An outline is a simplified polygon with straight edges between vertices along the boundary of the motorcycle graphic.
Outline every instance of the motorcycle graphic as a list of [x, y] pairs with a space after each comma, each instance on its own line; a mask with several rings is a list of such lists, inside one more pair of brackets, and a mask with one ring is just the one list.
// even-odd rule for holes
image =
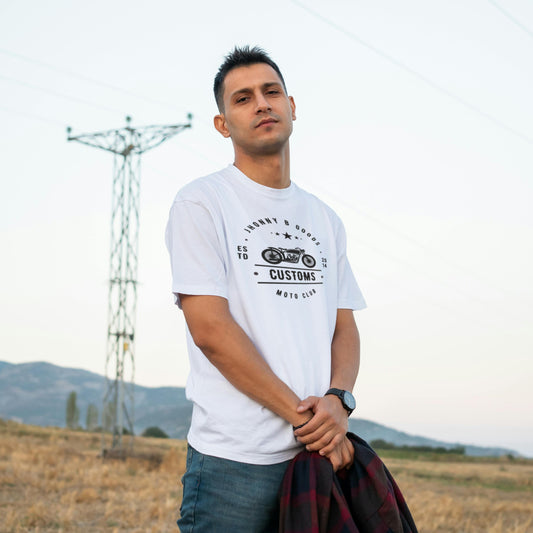
[[300, 259], [306, 267], [311, 268], [316, 265], [316, 261], [310, 254], [305, 254], [305, 250], [300, 248], [294, 248], [292, 249], [270, 247], [264, 250], [261, 253], [263, 259], [270, 264], [278, 264], [283, 261], [291, 263], [298, 263]]

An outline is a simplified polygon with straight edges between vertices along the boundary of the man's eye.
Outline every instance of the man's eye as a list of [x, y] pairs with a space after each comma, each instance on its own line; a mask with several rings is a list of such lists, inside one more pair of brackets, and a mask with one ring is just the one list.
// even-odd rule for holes
[[249, 97], [241, 97], [237, 99], [236, 102], [239, 103], [245, 102], [248, 98]]
[[276, 89], [271, 89], [273, 90], [269, 90], [268, 93], [269, 94], [279, 94], [280, 91]]

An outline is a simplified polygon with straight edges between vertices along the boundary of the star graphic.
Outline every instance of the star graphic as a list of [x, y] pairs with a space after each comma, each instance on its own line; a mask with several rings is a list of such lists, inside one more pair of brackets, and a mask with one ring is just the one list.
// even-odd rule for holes
[[286, 233], [283, 234], [283, 236], [287, 239], [291, 239], [292, 236], [286, 232]]

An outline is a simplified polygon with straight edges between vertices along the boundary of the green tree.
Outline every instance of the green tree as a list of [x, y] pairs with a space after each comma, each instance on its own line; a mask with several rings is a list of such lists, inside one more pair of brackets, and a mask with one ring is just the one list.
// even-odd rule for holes
[[98, 426], [98, 408], [92, 403], [87, 406], [86, 421], [86, 429], [89, 431], [94, 431]]
[[75, 391], [72, 391], [69, 395], [67, 399], [66, 410], [66, 424], [67, 428], [72, 429], [77, 429], [79, 426], [79, 410], [77, 406], [77, 395]]
[[370, 442], [371, 447], [375, 449], [379, 449], [383, 450], [390, 449], [395, 449], [396, 447], [395, 445], [389, 442], [382, 439], [375, 439]]
[[114, 426], [116, 417], [115, 409], [115, 405], [110, 402], [106, 402], [104, 405], [102, 420], [102, 424], [104, 431], [109, 432], [113, 431]]
[[152, 426], [147, 428], [143, 431], [142, 436], [147, 437], [165, 438], [169, 438], [168, 436], [163, 430], [156, 426]]

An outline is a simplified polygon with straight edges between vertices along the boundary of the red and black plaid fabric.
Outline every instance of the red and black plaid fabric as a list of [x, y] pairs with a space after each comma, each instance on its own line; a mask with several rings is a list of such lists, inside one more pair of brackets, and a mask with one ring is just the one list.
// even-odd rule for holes
[[330, 461], [315, 452], [301, 451], [289, 465], [281, 487], [280, 514], [280, 533], [417, 533], [416, 527], [408, 507], [398, 486], [381, 460], [368, 444], [354, 434], [347, 433], [355, 449], [354, 465], [348, 470], [344, 470], [334, 473]]

